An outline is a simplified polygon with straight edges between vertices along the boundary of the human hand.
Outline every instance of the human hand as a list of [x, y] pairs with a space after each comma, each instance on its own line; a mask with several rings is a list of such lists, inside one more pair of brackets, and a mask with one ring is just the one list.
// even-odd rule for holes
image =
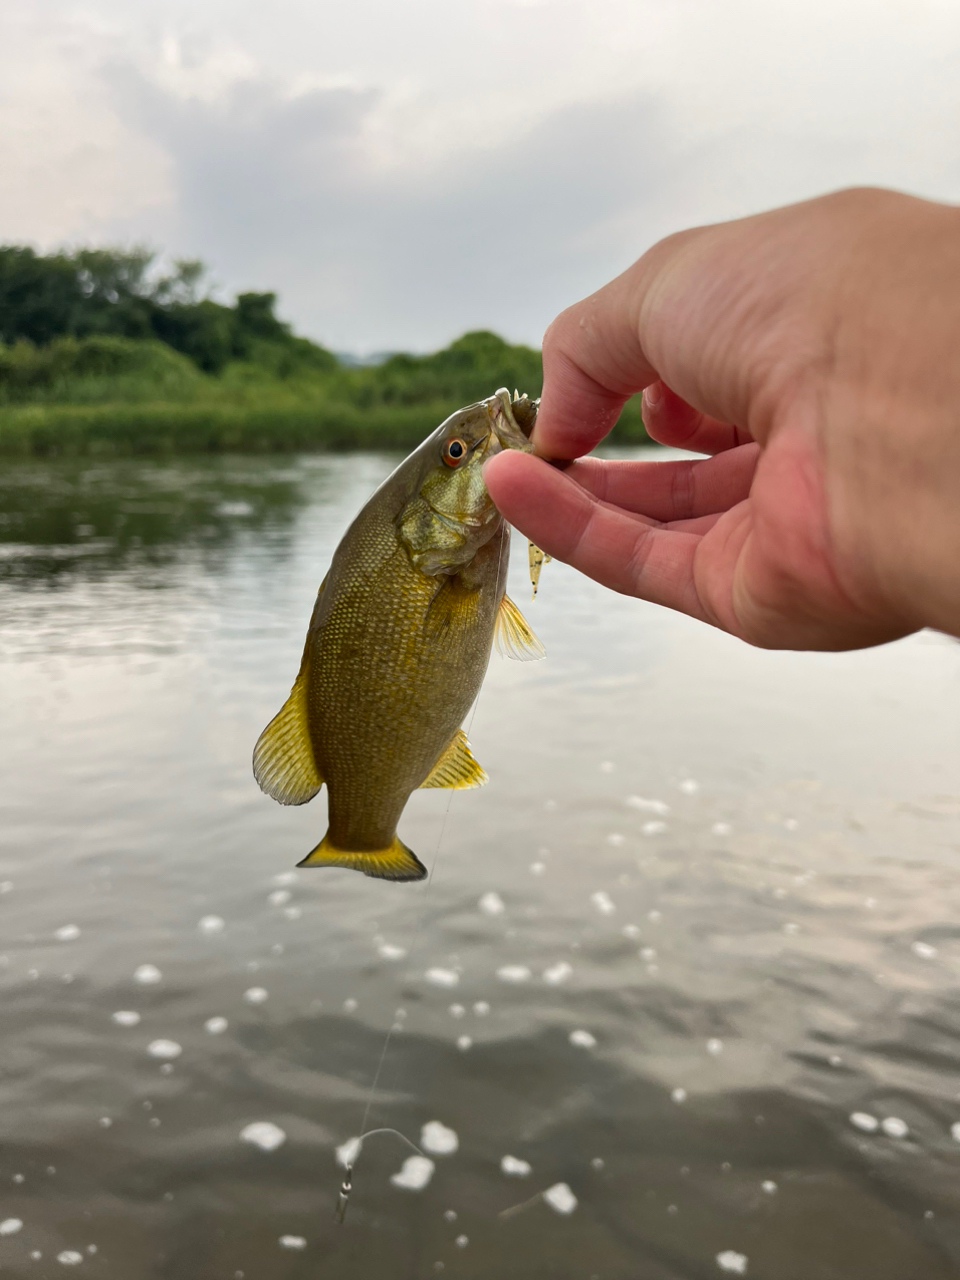
[[[486, 465], [488, 489], [503, 515], [543, 549], [614, 589], [673, 607], [767, 648], [844, 649], [880, 643], [929, 624], [960, 635], [960, 211], [888, 192], [857, 189], [736, 222], [685, 232], [659, 243], [619, 278], [557, 318], [544, 340], [544, 391], [533, 439], [540, 458], [506, 451]], [[582, 460], [561, 471], [541, 459], [580, 459], [609, 432], [627, 398], [643, 388], [646, 430], [658, 442], [713, 455], [705, 460], [659, 462]]]

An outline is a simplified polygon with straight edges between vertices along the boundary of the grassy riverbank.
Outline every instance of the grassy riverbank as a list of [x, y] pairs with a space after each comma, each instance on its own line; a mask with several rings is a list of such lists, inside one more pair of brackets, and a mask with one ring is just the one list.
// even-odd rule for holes
[[[483, 331], [469, 333], [441, 351], [423, 356], [396, 354], [374, 364], [358, 365], [295, 333], [275, 315], [275, 294], [241, 293], [230, 306], [197, 293], [203, 264], [178, 261], [172, 274], [159, 274], [153, 253], [143, 250], [81, 250], [41, 256], [25, 246], [0, 247], [0, 456], [312, 450], [359, 448], [409, 449], [454, 410], [506, 386], [539, 396], [542, 382], [541, 352]], [[638, 403], [629, 406], [613, 437], [623, 443], [645, 440]]]
[[[60, 339], [43, 349], [22, 344], [0, 349], [0, 454], [7, 456], [187, 452], [231, 450], [266, 451], [367, 448], [410, 448], [453, 410], [506, 385], [539, 395], [542, 377], [539, 351], [508, 344], [491, 333], [468, 334], [443, 351], [425, 357], [395, 356], [376, 366], [351, 368], [337, 362], [323, 369], [295, 364], [287, 370], [252, 361], [231, 361], [220, 373], [204, 373], [187, 357], [158, 342], [106, 337]], [[638, 406], [629, 406], [614, 437], [622, 442], [645, 439]]]

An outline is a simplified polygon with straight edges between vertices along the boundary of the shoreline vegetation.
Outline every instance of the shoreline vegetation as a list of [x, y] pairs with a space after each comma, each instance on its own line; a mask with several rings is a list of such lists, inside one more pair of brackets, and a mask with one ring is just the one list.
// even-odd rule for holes
[[[297, 334], [275, 316], [275, 293], [244, 293], [230, 306], [201, 295], [202, 263], [180, 260], [167, 275], [157, 270], [155, 255], [146, 250], [89, 249], [43, 255], [21, 246], [0, 246], [0, 456], [119, 455], [230, 451], [248, 452], [412, 448], [450, 413], [504, 385], [538, 396], [542, 382], [541, 352], [483, 331], [468, 333], [443, 350], [429, 355], [391, 354], [369, 365], [340, 356]], [[646, 442], [638, 399], [629, 403], [610, 440], [617, 443]]]

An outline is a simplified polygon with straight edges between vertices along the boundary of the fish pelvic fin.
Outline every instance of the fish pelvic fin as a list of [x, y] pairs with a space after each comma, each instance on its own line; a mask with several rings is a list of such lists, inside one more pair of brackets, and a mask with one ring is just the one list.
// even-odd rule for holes
[[482, 786], [488, 781], [488, 776], [472, 754], [468, 740], [463, 730], [458, 729], [448, 747], [443, 751], [428, 778], [421, 784], [421, 788], [467, 789]]
[[545, 655], [545, 649], [518, 608], [508, 596], [504, 594], [498, 610], [495, 627], [495, 638], [497, 647], [501, 654], [523, 661], [542, 659]]
[[388, 847], [379, 850], [353, 851], [337, 849], [330, 841], [328, 833], [317, 847], [297, 865], [304, 868], [328, 866], [350, 868], [371, 877], [396, 881], [413, 881], [425, 879], [427, 870], [409, 848], [396, 836]]
[[260, 735], [253, 752], [253, 771], [258, 784], [265, 793], [284, 805], [300, 805], [312, 799], [321, 789], [323, 779], [316, 767], [308, 729], [305, 669], [301, 671], [285, 704]]

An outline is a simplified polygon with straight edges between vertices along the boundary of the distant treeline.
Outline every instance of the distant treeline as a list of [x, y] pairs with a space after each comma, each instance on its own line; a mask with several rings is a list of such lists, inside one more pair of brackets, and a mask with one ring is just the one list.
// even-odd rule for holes
[[[409, 448], [452, 411], [505, 385], [539, 395], [542, 379], [541, 353], [482, 331], [467, 334], [442, 351], [427, 356], [395, 355], [372, 367], [342, 363], [331, 351], [296, 334], [275, 315], [275, 293], [243, 293], [231, 307], [199, 294], [206, 269], [197, 261], [178, 261], [170, 273], [157, 271], [153, 254], [145, 250], [90, 249], [41, 255], [24, 246], [0, 247], [0, 454], [347, 448]], [[622, 442], [646, 440], [637, 405], [630, 404], [614, 436]]]

